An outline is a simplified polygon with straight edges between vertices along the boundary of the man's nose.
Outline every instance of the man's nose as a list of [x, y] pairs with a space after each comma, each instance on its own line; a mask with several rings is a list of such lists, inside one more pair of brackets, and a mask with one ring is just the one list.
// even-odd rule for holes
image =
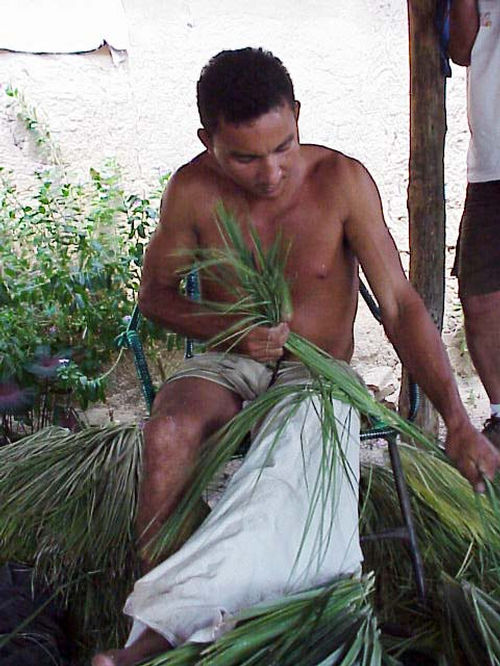
[[281, 166], [279, 160], [277, 156], [272, 155], [267, 157], [263, 158], [261, 165], [260, 174], [259, 174], [262, 181], [272, 185], [278, 183], [281, 177]]

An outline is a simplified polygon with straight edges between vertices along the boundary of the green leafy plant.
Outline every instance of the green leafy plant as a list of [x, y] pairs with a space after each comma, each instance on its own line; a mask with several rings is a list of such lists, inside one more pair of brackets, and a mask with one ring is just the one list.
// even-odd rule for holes
[[[104, 399], [107, 373], [102, 373], [114, 353], [114, 339], [126, 326], [139, 280], [144, 249], [158, 216], [159, 198], [169, 174], [162, 175], [157, 186], [146, 196], [124, 191], [118, 166], [110, 161], [100, 169], [90, 168], [87, 179], [77, 180], [68, 174], [59, 148], [44, 117], [15, 85], [8, 85], [4, 90], [10, 110], [20, 122], [35, 146], [42, 161], [52, 166], [33, 175], [31, 185], [18, 187], [13, 175], [0, 166], [0, 360], [0, 442], [34, 431], [53, 422], [72, 427], [78, 425], [74, 404], [86, 408], [92, 401]], [[149, 338], [165, 339], [165, 333], [147, 322], [142, 327]]]
[[[87, 182], [77, 183], [62, 179], [60, 174], [49, 171], [36, 175], [36, 185], [32, 191], [20, 191], [12, 181], [12, 175], [0, 169], [0, 235], [3, 241], [0, 247], [0, 412], [3, 416], [4, 433], [12, 431], [14, 416], [24, 432], [48, 425], [51, 411], [47, 406], [58, 393], [69, 393], [85, 408], [90, 402], [104, 397], [105, 383], [99, 376], [114, 352], [114, 338], [125, 327], [138, 285], [144, 247], [156, 221], [159, 189], [149, 198], [126, 194], [120, 184], [119, 169], [113, 164], [109, 164], [102, 170], [91, 169]], [[28, 402], [32, 398], [32, 414], [19, 418]], [[24, 391], [17, 402], [13, 403], [13, 389]], [[59, 408], [67, 409], [68, 401], [58, 401]]]
[[17, 118], [23, 125], [26, 130], [33, 140], [41, 157], [47, 162], [51, 164], [61, 165], [62, 161], [61, 152], [50, 131], [47, 123], [44, 119], [40, 117], [35, 107], [29, 104], [23, 92], [16, 87], [10, 84], [5, 87], [5, 94], [10, 100], [10, 104]]

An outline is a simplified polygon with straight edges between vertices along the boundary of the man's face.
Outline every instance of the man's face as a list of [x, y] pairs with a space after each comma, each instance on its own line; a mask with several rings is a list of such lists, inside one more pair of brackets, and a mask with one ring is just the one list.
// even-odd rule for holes
[[299, 150], [297, 123], [298, 105], [294, 110], [286, 103], [246, 123], [234, 124], [220, 121], [217, 130], [208, 140], [207, 146], [223, 172], [243, 189], [256, 197], [274, 199], [282, 194], [297, 162]]

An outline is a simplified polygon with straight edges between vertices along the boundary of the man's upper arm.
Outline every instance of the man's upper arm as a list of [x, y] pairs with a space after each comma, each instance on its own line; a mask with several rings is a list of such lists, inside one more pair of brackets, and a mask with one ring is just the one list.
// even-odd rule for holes
[[179, 271], [189, 264], [189, 256], [182, 251], [196, 248], [196, 236], [190, 199], [181, 178], [176, 174], [171, 179], [163, 195], [160, 210], [160, 221], [149, 243], [145, 254], [142, 275], [140, 293], [140, 301], [145, 302], [150, 298], [158, 296], [158, 291], [171, 290], [177, 291], [180, 279]]
[[384, 220], [381, 202], [377, 187], [370, 175], [362, 165], [353, 161], [349, 166], [347, 191], [350, 199], [349, 210], [345, 224], [345, 234], [350, 246], [357, 257], [379, 304], [384, 324], [388, 324], [397, 318], [400, 308], [408, 298], [412, 299], [414, 292], [404, 273], [397, 248]]
[[450, 33], [448, 51], [451, 58], [457, 65], [468, 66], [471, 60], [471, 53], [477, 34], [479, 27], [479, 13], [477, 0], [453, 0], [450, 11]]

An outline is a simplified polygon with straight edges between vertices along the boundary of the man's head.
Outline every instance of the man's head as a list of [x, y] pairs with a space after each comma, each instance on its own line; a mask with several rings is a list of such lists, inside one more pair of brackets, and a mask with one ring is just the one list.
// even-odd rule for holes
[[198, 85], [198, 105], [203, 128], [199, 130], [198, 136], [225, 175], [247, 192], [257, 197], [275, 198], [280, 196], [297, 171], [300, 151], [297, 122], [300, 105], [295, 101], [293, 87], [289, 74], [280, 61], [271, 54], [260, 49], [245, 48], [237, 51], [223, 51], [213, 58], [203, 70]]
[[248, 47], [232, 51], [226, 50], [213, 57], [203, 69], [197, 85], [197, 101], [201, 122], [206, 131], [211, 135], [215, 133], [221, 120], [234, 124], [244, 123], [255, 119], [271, 110], [286, 104], [294, 109], [295, 100], [293, 86], [290, 76], [280, 60], [267, 51]]

